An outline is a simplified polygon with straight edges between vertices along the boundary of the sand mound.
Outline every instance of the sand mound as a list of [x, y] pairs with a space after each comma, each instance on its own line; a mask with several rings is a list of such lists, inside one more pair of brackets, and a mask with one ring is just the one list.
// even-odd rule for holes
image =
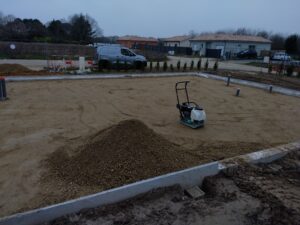
[[69, 183], [73, 182], [79, 185], [89, 186], [96, 185], [105, 188], [109, 188], [119, 186], [128, 183], [178, 170], [197, 164], [197, 157], [191, 155], [165, 139], [156, 133], [141, 122], [136, 120], [126, 120], [116, 125], [99, 132], [88, 138], [86, 143], [75, 150], [76, 154], [69, 156], [66, 151], [60, 150], [51, 155], [47, 162], [51, 173], [63, 180]]
[[8, 74], [13, 73], [21, 73], [25, 72], [24, 73], [32, 71], [30, 69], [22, 65], [18, 64], [0, 64], [0, 72], [1, 74], [10, 73]]

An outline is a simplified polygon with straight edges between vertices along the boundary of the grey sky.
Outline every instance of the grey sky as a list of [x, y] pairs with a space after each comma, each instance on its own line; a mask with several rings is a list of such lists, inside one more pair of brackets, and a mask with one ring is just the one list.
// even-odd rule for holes
[[300, 7], [300, 0], [84, 0], [0, 0], [1, 7], [0, 10], [5, 14], [11, 14], [21, 18], [37, 18], [44, 22], [54, 19], [66, 19], [71, 15], [75, 13], [87, 13], [96, 19], [103, 30], [105, 35], [120, 35], [133, 34], [147, 36], [163, 37], [188, 33], [191, 29], [197, 32], [244, 27], [255, 29], [265, 29], [269, 31], [278, 32], [287, 34], [292, 33], [300, 33], [300, 15], [299, 11]]

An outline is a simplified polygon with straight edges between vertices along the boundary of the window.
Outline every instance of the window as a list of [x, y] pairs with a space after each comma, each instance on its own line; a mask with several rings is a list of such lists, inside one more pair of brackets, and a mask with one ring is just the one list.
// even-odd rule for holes
[[249, 50], [255, 50], [256, 48], [256, 46], [254, 45], [249, 45]]
[[122, 47], [121, 52], [121, 54], [127, 56], [134, 56], [136, 55], [127, 49], [123, 49]]

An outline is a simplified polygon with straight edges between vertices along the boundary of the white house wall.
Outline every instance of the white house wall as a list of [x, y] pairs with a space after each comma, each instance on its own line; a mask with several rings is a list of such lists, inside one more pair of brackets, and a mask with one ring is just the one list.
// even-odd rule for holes
[[169, 42], [164, 42], [164, 46], [173, 47], [175, 47], [177, 44], [177, 47], [191, 47], [190, 45], [190, 41], [188, 40], [184, 40], [186, 41], [176, 42], [171, 42], [167, 41]]
[[184, 40], [186, 41], [181, 41], [180, 43], [180, 47], [192, 47], [190, 45], [190, 41], [188, 40]]
[[180, 44], [179, 42], [164, 42], [164, 46], [171, 47], [175, 47], [177, 44], [178, 48]]
[[[234, 55], [241, 51], [249, 49], [250, 44], [251, 45], [255, 46], [255, 50], [257, 51], [258, 55], [261, 55], [261, 51], [264, 50], [271, 50], [271, 44], [266, 43], [262, 43], [244, 42], [224, 42], [223, 45], [224, 43], [225, 55], [227, 52]], [[211, 48], [212, 47], [213, 49], [217, 48], [215, 47], [222, 44], [217, 42], [216, 42], [212, 42]]]
[[229, 53], [231, 53], [231, 56], [233, 56], [237, 53], [243, 50], [249, 49], [249, 45], [254, 45], [259, 56], [263, 50], [271, 50], [271, 44], [269, 43], [263, 43], [243, 42], [221, 42], [223, 41], [217, 42], [208, 42], [194, 41], [190, 43], [193, 50], [199, 52], [200, 55], [203, 56], [206, 54], [206, 49], [216, 49], [221, 48], [222, 45], [224, 48], [224, 54]]
[[205, 56], [206, 52], [207, 45], [206, 47], [206, 42], [189, 42], [192, 44], [190, 44], [193, 51], [195, 52], [199, 52], [200, 57], [201, 56]]

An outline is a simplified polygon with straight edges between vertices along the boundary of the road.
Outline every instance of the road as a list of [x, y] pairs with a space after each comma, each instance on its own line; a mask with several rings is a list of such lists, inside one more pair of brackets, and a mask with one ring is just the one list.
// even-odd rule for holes
[[[47, 67], [48, 63], [58, 65], [60, 65], [64, 62], [60, 61], [53, 61], [53, 60], [48, 62], [47, 60], [35, 60], [13, 59], [3, 59], [5, 60], [0, 60], [0, 64], [19, 64], [28, 67], [29, 69], [37, 71], [42, 70], [46, 67]], [[219, 64], [219, 69], [232, 70], [244, 71], [255, 72], [267, 72], [267, 69], [253, 66], [245, 65], [246, 61], [232, 60], [228, 61], [220, 61]], [[177, 62], [180, 60], [182, 67], [186, 62], [188, 67], [190, 66], [192, 60], [194, 60], [194, 66], [196, 67], [197, 61], [198, 63], [198, 58], [179, 57], [175, 56], [169, 56], [169, 58], [168, 65], [173, 64], [174, 68], [176, 68]], [[216, 59], [208, 59], [209, 61], [209, 68], [212, 68], [214, 64], [215, 60]], [[208, 58], [202, 58], [202, 68], [203, 68], [207, 59]], [[75, 60], [71, 62], [75, 65], [78, 65], [78, 61]], [[154, 63], [153, 67], [155, 67], [156, 63]], [[161, 67], [163, 63], [161, 62]]]

